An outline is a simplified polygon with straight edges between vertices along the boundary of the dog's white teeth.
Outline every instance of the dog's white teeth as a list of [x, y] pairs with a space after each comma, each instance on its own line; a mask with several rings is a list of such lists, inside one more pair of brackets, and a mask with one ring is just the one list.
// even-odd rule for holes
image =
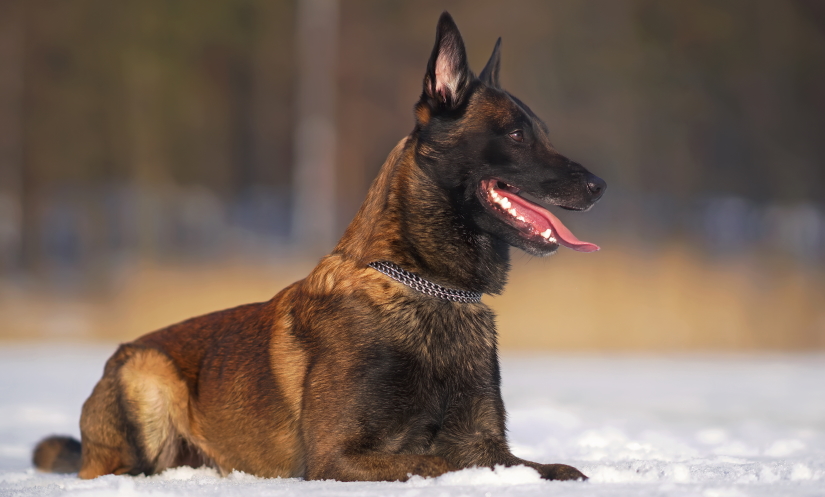
[[541, 236], [549, 240], [555, 241], [555, 238], [552, 237], [552, 232], [550, 228], [547, 228], [543, 233], [542, 231]]
[[518, 220], [522, 222], [526, 222], [526, 219], [522, 216], [520, 216], [518, 212], [508, 198], [495, 193], [491, 191], [490, 196], [494, 202], [511, 215]]

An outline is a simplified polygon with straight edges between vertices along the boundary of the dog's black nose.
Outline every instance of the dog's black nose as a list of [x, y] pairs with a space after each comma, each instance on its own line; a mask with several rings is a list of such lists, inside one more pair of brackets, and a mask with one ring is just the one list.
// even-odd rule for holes
[[606, 189], [606, 182], [600, 178], [592, 174], [593, 173], [588, 173], [587, 180], [587, 187], [592, 196], [594, 201], [598, 200], [603, 194]]

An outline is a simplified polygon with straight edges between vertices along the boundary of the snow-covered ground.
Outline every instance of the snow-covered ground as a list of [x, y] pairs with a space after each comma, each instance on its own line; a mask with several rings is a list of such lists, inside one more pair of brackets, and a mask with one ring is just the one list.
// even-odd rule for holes
[[211, 470], [180, 468], [152, 477], [108, 476], [85, 482], [73, 476], [40, 474], [31, 470], [30, 453], [35, 441], [51, 433], [79, 434], [77, 425], [81, 404], [91, 390], [114, 346], [38, 346], [0, 345], [0, 496], [188, 496], [215, 495], [240, 496], [321, 495], [426, 496], [492, 495], [623, 496], [825, 496], [825, 355], [775, 355], [633, 356], [565, 355], [505, 356], [503, 363], [504, 397], [508, 408], [511, 443], [517, 455], [538, 461], [571, 463], [591, 477], [589, 482], [545, 482], [527, 468], [471, 469], [433, 479], [416, 478], [406, 483], [371, 483], [309, 482], [293, 479], [262, 479], [236, 472], [224, 479]]

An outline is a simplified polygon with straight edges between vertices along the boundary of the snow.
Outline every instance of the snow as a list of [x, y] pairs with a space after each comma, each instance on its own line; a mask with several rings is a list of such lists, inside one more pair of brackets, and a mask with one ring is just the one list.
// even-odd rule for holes
[[42, 437], [54, 433], [79, 435], [78, 422], [81, 405], [90, 392], [114, 346], [42, 345], [7, 345], [0, 347], [0, 496], [40, 497], [61, 496], [313, 496], [534, 496], [687, 496], [720, 497], [759, 496], [825, 496], [825, 354], [675, 355], [668, 356], [571, 354], [509, 355], [503, 359], [503, 386], [512, 446], [517, 455], [538, 461], [571, 463], [591, 477], [589, 482], [545, 482], [530, 468], [474, 468], [429, 479], [414, 477], [409, 482], [349, 483], [287, 479], [264, 479], [237, 472], [223, 478], [209, 469], [177, 468], [152, 477], [107, 476], [85, 482], [72, 475], [41, 474], [30, 468], [31, 447]]

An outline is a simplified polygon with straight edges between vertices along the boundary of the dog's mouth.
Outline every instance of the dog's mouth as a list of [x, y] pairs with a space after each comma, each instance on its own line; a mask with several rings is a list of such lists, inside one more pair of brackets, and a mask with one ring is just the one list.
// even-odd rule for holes
[[559, 219], [545, 208], [520, 196], [520, 189], [495, 178], [480, 181], [479, 194], [490, 210], [507, 223], [519, 230], [522, 235], [528, 239], [549, 245], [556, 245], [560, 244], [577, 251], [584, 252], [593, 252], [600, 249], [597, 245], [579, 240]]

